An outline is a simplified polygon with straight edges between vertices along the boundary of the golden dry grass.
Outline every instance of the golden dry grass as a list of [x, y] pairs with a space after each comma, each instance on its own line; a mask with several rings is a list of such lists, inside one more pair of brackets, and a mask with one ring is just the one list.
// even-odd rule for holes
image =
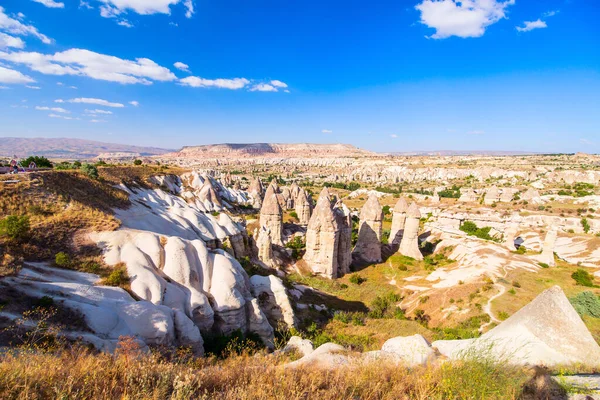
[[310, 399], [515, 399], [522, 395], [524, 385], [533, 377], [533, 371], [493, 363], [484, 359], [425, 366], [408, 369], [404, 367], [386, 363], [356, 363], [330, 370], [317, 369], [311, 366], [287, 368], [282, 365], [288, 361], [285, 357], [262, 354], [234, 356], [218, 361], [212, 358], [167, 357], [157, 354], [139, 354], [129, 341], [124, 341], [116, 355], [93, 354], [79, 347], [55, 353], [21, 351], [0, 355], [0, 397], [4, 399], [38, 399], [59, 398], [82, 399]]

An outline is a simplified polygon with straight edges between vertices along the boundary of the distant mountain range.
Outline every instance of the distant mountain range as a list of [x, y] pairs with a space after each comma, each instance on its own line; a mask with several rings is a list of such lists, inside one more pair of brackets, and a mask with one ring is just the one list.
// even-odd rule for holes
[[32, 155], [43, 156], [50, 158], [65, 159], [90, 159], [99, 157], [104, 158], [144, 157], [164, 154], [173, 151], [159, 148], [106, 143], [81, 139], [65, 138], [25, 138], [7, 137], [5, 138], [0, 138], [0, 156], [5, 157], [13, 157], [13, 155], [20, 157], [24, 157]]
[[231, 144], [219, 144], [195, 146], [188, 146], [184, 147], [179, 151], [163, 155], [162, 158], [197, 159], [210, 159], [224, 157], [241, 157], [245, 158], [260, 157], [295, 158], [326, 157], [332, 157], [379, 156], [376, 153], [361, 149], [349, 144], [321, 144], [301, 143], [293, 144], [271, 143]]

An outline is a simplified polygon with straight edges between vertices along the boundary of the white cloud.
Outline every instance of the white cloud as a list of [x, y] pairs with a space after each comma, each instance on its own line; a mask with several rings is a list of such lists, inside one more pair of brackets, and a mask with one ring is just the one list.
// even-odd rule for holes
[[5, 90], [10, 89], [8, 87], [4, 86], [0, 86], [0, 90]]
[[39, 90], [42, 88], [38, 86], [26, 85], [25, 86], [25, 87], [30, 89]]
[[65, 85], [61, 82], [60, 82], [55, 83], [59, 86], [62, 86]]
[[182, 71], [189, 72], [189, 67], [187, 64], [180, 62], [176, 62], [175, 64], [174, 62], [174, 67]]
[[61, 99], [57, 99], [53, 102], [58, 103], [64, 103], [65, 101]]
[[392, 138], [397, 138], [398, 137], [397, 134], [390, 134], [389, 136]]
[[39, 3], [49, 8], [64, 8], [64, 3], [55, 1], [56, 0], [31, 0], [37, 3]]
[[287, 84], [281, 81], [277, 80], [273, 80], [269, 83], [273, 86], [279, 88], [287, 88], [288, 86]]
[[421, 23], [436, 30], [436, 33], [428, 37], [436, 39], [443, 39], [453, 36], [457, 36], [462, 38], [483, 36], [487, 27], [506, 17], [505, 10], [508, 6], [515, 4], [515, 0], [424, 0], [415, 7], [415, 8], [421, 12]]
[[58, 118], [68, 120], [73, 120], [74, 118], [67, 116], [55, 114], [52, 113], [47, 115], [51, 118]]
[[215, 80], [201, 78], [199, 77], [191, 76], [178, 81], [183, 85], [193, 87], [212, 87], [229, 89], [234, 90], [241, 89], [247, 86], [251, 82], [245, 78], [221, 79], [213, 79]]
[[48, 44], [52, 43], [52, 40], [46, 36], [42, 34], [33, 26], [24, 24], [17, 20], [10, 17], [4, 12], [4, 8], [0, 5], [0, 29], [8, 33], [15, 35], [24, 36], [28, 36], [28, 35], [36, 37], [44, 43]]
[[552, 10], [547, 12], [546, 12], [542, 14], [542, 18], [546, 18], [551, 17], [559, 13], [561, 11], [559, 10]]
[[113, 16], [131, 11], [140, 15], [163, 14], [171, 15], [171, 6], [175, 5], [182, 4], [186, 11], [185, 16], [190, 19], [194, 13], [194, 6], [192, 0], [97, 0], [104, 4], [100, 7], [102, 16], [105, 17], [109, 15]]
[[75, 86], [69, 86], [70, 89], [76, 89], [74, 90], [79, 89]]
[[9, 48], [16, 48], [21, 49], [25, 47], [25, 44], [22, 39], [5, 34], [0, 32], [0, 49]]
[[50, 75], [71, 75], [86, 76], [94, 79], [129, 84], [152, 84], [152, 81], [172, 81], [178, 78], [168, 69], [147, 58], [138, 58], [134, 60], [126, 60], [116, 57], [102, 54], [83, 49], [71, 49], [50, 55], [33, 52], [0, 52], [0, 59], [19, 64], [27, 65], [31, 70]]
[[93, 119], [89, 121], [92, 123], [103, 123], [107, 121], [104, 120]]
[[51, 111], [61, 113], [70, 113], [69, 111], [63, 108], [59, 107], [54, 107], [40, 106], [36, 106], [35, 108], [36, 110], [45, 111]]
[[521, 32], [525, 32], [530, 31], [535, 29], [546, 28], [547, 26], [546, 22], [541, 20], [542, 19], [539, 19], [535, 21], [525, 21], [523, 27], [518, 26], [516, 27], [517, 31]]
[[132, 28], [135, 26], [128, 21], [124, 19], [117, 22], [118, 25], [123, 26], [128, 28]]
[[30, 77], [25, 75], [18, 71], [7, 68], [0, 66], [0, 83], [17, 84], [32, 83], [36, 81]]
[[278, 90], [277, 88], [269, 84], [261, 83], [253, 86], [250, 90], [251, 91], [271, 92], [277, 92]]
[[[107, 107], [118, 108], [123, 108], [124, 106], [123, 104], [119, 103], [113, 103], [106, 100], [93, 98], [76, 98], [68, 100], [69, 103], [74, 103], [93, 104]], [[64, 102], [62, 101], [64, 100], [59, 101], [55, 99], [55, 102], [60, 103]]]
[[88, 110], [90, 109], [85, 109], [85, 113], [92, 114], [97, 114], [110, 115], [114, 113], [111, 111], [104, 110], [100, 109]]
[[334, 132], [332, 130], [324, 129], [323, 128], [322, 133], [326, 134], [330, 134]]
[[89, 3], [89, 2], [82, 0], [80, 0], [80, 4], [79, 7], [82, 8], [93, 9], [93, 8]]
[[467, 134], [472, 135], [482, 135], [486, 132], [482, 130], [473, 130], [468, 132], [467, 133]]
[[137, 101], [130, 101], [129, 104], [135, 107], [138, 107], [139, 106], [139, 102]]

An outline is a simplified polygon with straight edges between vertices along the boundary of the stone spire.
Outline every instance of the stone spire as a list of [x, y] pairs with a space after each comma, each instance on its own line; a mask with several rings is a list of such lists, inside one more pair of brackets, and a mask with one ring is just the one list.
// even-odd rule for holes
[[282, 236], [282, 210], [280, 206], [275, 193], [269, 193], [271, 189], [271, 185], [267, 190], [260, 213], [259, 223], [261, 227], [265, 227], [270, 230], [272, 243], [283, 247]]
[[262, 204], [262, 197], [264, 188], [261, 181], [259, 177], [255, 177], [252, 181], [248, 189], [248, 192], [252, 198], [253, 202], [253, 208], [261, 208]]
[[402, 236], [406, 219], [406, 212], [408, 208], [408, 205], [404, 197], [400, 197], [393, 209], [393, 213], [391, 230], [390, 235], [390, 243], [394, 245], [398, 245], [400, 243]]
[[308, 195], [303, 189], [299, 189], [299, 193], [296, 197], [295, 206], [295, 211], [298, 216], [299, 225], [303, 226], [307, 226], [309, 222], [311, 215], [311, 204], [309, 200]]
[[221, 201], [210, 179], [207, 175], [202, 186], [199, 190], [197, 195], [197, 199], [203, 203], [207, 209], [212, 210], [219, 210], [223, 208]]
[[335, 278], [339, 276], [338, 254], [339, 244], [339, 228], [337, 220], [331, 205], [328, 190], [324, 188], [319, 197], [315, 208], [310, 219], [307, 229], [306, 238], [306, 251], [303, 260], [312, 271], [328, 278]]
[[291, 184], [290, 189], [291, 195], [294, 200], [297, 198], [300, 192], [300, 188], [296, 182], [295, 181]]
[[399, 251], [400, 254], [419, 260], [424, 259], [419, 249], [418, 236], [419, 228], [419, 224], [421, 216], [418, 206], [413, 202], [407, 210], [406, 215], [406, 220], [404, 228], [404, 233], [400, 244]]
[[541, 254], [538, 258], [539, 261], [548, 265], [549, 266], [554, 266], [556, 265], [554, 257], [554, 251], [555, 243], [557, 239], [557, 232], [556, 228], [551, 228], [547, 233], [543, 245], [543, 249]]
[[285, 187], [282, 190], [281, 196], [284, 202], [284, 208], [288, 210], [294, 208], [294, 199], [289, 188]]
[[267, 227], [263, 226], [255, 231], [256, 243], [258, 250], [258, 256], [259, 260], [269, 267], [273, 267], [275, 263], [274, 262], [272, 247], [271, 233]]
[[376, 195], [370, 195], [367, 201], [362, 208], [360, 215], [360, 222], [357, 242], [353, 252], [361, 259], [368, 262], [381, 262], [382, 258], [381, 253], [381, 240], [383, 215], [382, 208]]
[[352, 262], [352, 219], [350, 211], [346, 205], [342, 201], [338, 201], [334, 208], [334, 212], [339, 230], [338, 259], [338, 276], [345, 274], [350, 272], [350, 266]]

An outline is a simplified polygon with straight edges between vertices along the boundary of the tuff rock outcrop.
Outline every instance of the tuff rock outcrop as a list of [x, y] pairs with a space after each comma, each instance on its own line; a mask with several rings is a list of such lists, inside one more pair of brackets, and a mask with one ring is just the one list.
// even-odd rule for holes
[[293, 328], [296, 324], [294, 311], [288, 296], [287, 291], [281, 279], [273, 275], [265, 276], [255, 275], [250, 278], [252, 294], [258, 299], [259, 307], [267, 317], [271, 325], [276, 327], [280, 324], [284, 324], [289, 328]]
[[299, 188], [298, 193], [296, 197], [295, 204], [295, 211], [298, 217], [298, 224], [302, 226], [307, 226], [310, 220], [311, 214], [311, 203], [305, 190]]
[[344, 255], [341, 260], [339, 256], [340, 249], [345, 250], [345, 245], [340, 247], [341, 228], [334, 209], [331, 203], [331, 199], [327, 188], [324, 188], [320, 195], [307, 227], [306, 240], [306, 252], [303, 259], [306, 264], [313, 272], [329, 278], [336, 278], [342, 275], [347, 269], [349, 265], [344, 265], [347, 261]]
[[555, 246], [557, 238], [557, 231], [555, 228], [551, 228], [551, 229], [547, 231], [545, 239], [543, 245], [542, 253], [538, 256], [538, 260], [543, 263], [547, 264], [549, 266], [555, 266], [556, 264], [554, 256]]
[[382, 208], [377, 197], [373, 195], [371, 195], [361, 209], [360, 220], [357, 243], [352, 253], [360, 259], [367, 262], [381, 262], [382, 258], [381, 253], [381, 242], [383, 215]]
[[424, 259], [419, 249], [418, 234], [421, 214], [417, 205], [413, 202], [407, 210], [406, 215], [406, 220], [404, 228], [404, 233], [399, 248], [398, 252], [403, 255], [419, 260]]
[[265, 195], [260, 213], [259, 222], [261, 227], [265, 227], [270, 231], [272, 243], [276, 245], [283, 246], [282, 235], [282, 210], [278, 201], [277, 196], [272, 185], [270, 185]]
[[262, 226], [255, 231], [255, 241], [257, 249], [257, 255], [259, 260], [265, 265], [269, 267], [275, 267], [276, 263], [273, 255], [271, 235], [269, 230], [266, 226]]
[[397, 245], [400, 243], [402, 236], [406, 219], [406, 212], [408, 208], [408, 205], [404, 197], [400, 197], [400, 199], [396, 203], [393, 209], [392, 224], [390, 234], [390, 241], [393, 245]]

